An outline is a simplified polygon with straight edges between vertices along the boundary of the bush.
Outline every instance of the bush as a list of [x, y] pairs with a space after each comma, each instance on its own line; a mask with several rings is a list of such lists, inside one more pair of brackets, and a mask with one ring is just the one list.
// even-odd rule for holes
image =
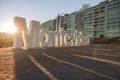
[[12, 47], [13, 45], [13, 35], [12, 34], [4, 33], [0, 33], [0, 48], [5, 47]]
[[110, 44], [120, 44], [120, 40], [110, 40]]

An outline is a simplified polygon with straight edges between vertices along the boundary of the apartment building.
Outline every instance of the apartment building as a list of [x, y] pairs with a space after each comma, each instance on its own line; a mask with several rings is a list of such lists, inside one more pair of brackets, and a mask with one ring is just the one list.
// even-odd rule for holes
[[[49, 26], [48, 27], [52, 24], [52, 26], [53, 26], [54, 23], [54, 27], [52, 27], [50, 28], [57, 31], [59, 31], [74, 32], [74, 30], [81, 31], [82, 31], [83, 35], [87, 36], [91, 38], [99, 38], [102, 34], [105, 38], [120, 37], [120, 0], [105, 0], [107, 1], [100, 2], [98, 5], [91, 7], [90, 4], [83, 5], [81, 9], [78, 11], [73, 12], [73, 13], [62, 15], [58, 15], [54, 20], [54, 22], [52, 19], [52, 23], [49, 23], [50, 24], [45, 27]], [[45, 21], [44, 26], [46, 23], [46, 22]], [[48, 24], [48, 21], [47, 23]]]
[[56, 31], [62, 31], [62, 30], [64, 26], [64, 16], [62, 15], [57, 14], [59, 15], [56, 17]]
[[45, 22], [40, 25], [40, 28], [43, 29], [51, 31], [55, 31], [56, 29], [56, 20], [54, 19], [52, 20], [50, 20]]
[[108, 2], [109, 1], [104, 1], [95, 6], [93, 8], [94, 14], [93, 12], [94, 18], [94, 30], [93, 35], [94, 33], [93, 37], [96, 38], [100, 37], [102, 35], [106, 36], [106, 26], [107, 28], [106, 21], [106, 5]]
[[90, 4], [86, 4], [81, 6], [83, 7], [78, 11], [75, 12], [76, 15], [75, 20], [76, 20], [75, 23], [75, 29], [79, 31], [83, 31], [83, 18], [84, 16], [83, 15], [87, 12], [85, 11], [91, 7]]
[[108, 38], [116, 37], [120, 37], [120, 0], [111, 0], [107, 5], [107, 30], [106, 28], [107, 33], [106, 33]]
[[81, 11], [82, 10], [78, 11], [78, 12], [76, 16], [76, 28], [77, 30], [81, 30], [83, 33], [85, 35], [92, 38], [97, 38], [101, 36], [102, 34], [105, 38], [120, 37], [120, 0], [107, 0], [105, 1], [104, 1], [93, 7], [87, 8]]
[[87, 36], [91, 38], [95, 35], [93, 35], [94, 30], [93, 32], [94, 28], [94, 17], [93, 12], [94, 14], [93, 8], [90, 8], [85, 10], [83, 16], [82, 17], [83, 25], [82, 23], [83, 28], [82, 26], [83, 35]]
[[70, 33], [73, 33], [75, 30], [75, 20], [76, 22], [75, 17], [76, 13], [74, 12], [70, 14], [65, 14], [64, 19], [64, 30]]

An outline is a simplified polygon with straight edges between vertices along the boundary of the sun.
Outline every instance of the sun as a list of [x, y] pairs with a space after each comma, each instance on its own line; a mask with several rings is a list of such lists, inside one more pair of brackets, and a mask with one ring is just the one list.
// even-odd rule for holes
[[2, 27], [2, 32], [11, 33], [11, 34], [16, 32], [17, 30], [13, 24], [12, 22], [7, 22], [9, 23], [5, 23]]

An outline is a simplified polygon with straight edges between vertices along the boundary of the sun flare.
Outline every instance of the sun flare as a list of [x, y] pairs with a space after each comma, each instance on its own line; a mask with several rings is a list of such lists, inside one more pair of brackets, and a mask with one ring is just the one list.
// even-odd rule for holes
[[9, 23], [5, 23], [2, 28], [2, 32], [13, 33], [17, 31], [15, 27], [12, 22], [7, 22]]

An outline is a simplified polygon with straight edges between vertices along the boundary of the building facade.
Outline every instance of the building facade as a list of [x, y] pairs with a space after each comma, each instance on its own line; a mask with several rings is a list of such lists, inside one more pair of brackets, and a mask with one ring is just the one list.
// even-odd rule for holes
[[64, 19], [64, 30], [70, 33], [73, 33], [75, 30], [75, 20], [76, 22], [75, 17], [76, 13], [72, 13], [70, 14], [65, 14]]
[[52, 20], [50, 20], [45, 22], [40, 25], [40, 28], [43, 29], [51, 31], [56, 31], [56, 20], [54, 19]]
[[62, 30], [64, 26], [64, 16], [62, 15], [57, 14], [59, 15], [56, 17], [56, 31], [62, 31]]
[[100, 37], [102, 35], [106, 36], [106, 25], [107, 27], [106, 22], [106, 5], [108, 1], [103, 1], [105, 2], [102, 2], [94, 7], [93, 10], [94, 8], [94, 34], [93, 32], [94, 36], [92, 37], [96, 38]]
[[87, 9], [85, 10], [82, 18], [83, 24], [82, 26], [84, 27], [82, 27], [83, 35], [90, 37], [91, 39], [93, 36], [94, 23], [94, 19], [93, 12], [94, 12], [92, 8]]
[[106, 28], [107, 34], [108, 39], [109, 38], [116, 37], [120, 37], [120, 0], [114, 0], [110, 1], [107, 5], [107, 30]]
[[[106, 37], [104, 38], [120, 37], [120, 0], [105, 0], [107, 1], [100, 2], [98, 5], [91, 7], [90, 4], [83, 5], [81, 9], [78, 11], [73, 12], [73, 13], [62, 15], [58, 15], [54, 20], [54, 22], [52, 19], [52, 23], [49, 23], [48, 28], [51, 24], [52, 27], [50, 28], [53, 30], [59, 31], [74, 32], [74, 30], [81, 31], [82, 31], [83, 35], [87, 36], [91, 38], [98, 38], [102, 36]], [[46, 22], [45, 23], [46, 25]]]

